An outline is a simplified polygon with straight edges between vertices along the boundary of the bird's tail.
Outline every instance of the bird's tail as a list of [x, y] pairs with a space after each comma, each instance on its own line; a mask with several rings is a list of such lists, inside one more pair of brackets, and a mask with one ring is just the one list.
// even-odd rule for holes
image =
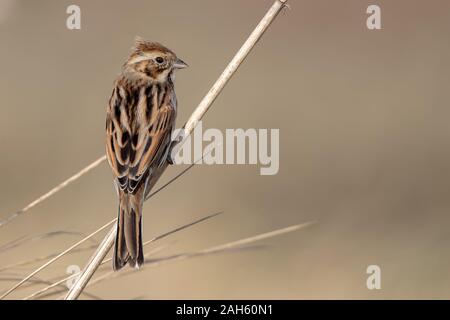
[[119, 199], [119, 207], [117, 229], [113, 260], [113, 269], [116, 271], [122, 268], [127, 262], [131, 267], [139, 268], [144, 263], [142, 239], [142, 209], [143, 205], [142, 196], [138, 191], [138, 194], [133, 194], [121, 193]]

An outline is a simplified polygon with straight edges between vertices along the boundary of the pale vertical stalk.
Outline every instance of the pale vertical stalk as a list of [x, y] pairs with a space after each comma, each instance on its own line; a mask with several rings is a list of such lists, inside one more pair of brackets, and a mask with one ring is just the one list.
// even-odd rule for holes
[[[184, 139], [191, 134], [197, 124], [208, 110], [212, 104], [252, 49], [285, 5], [288, 0], [276, 0], [251, 34], [222, 73], [194, 111], [184, 126], [184, 132], [181, 133]], [[82, 272], [80, 277], [76, 283], [71, 288], [65, 298], [67, 300], [72, 300], [77, 299], [113, 245], [115, 237], [116, 229], [114, 226], [108, 234], [90, 260]], [[158, 173], [158, 177], [152, 181], [154, 185], [167, 166], [167, 163]], [[173, 149], [173, 154], [176, 153], [184, 141], [182, 141]]]
[[[77, 298], [102, 262], [104, 258], [110, 250], [114, 243], [116, 232], [116, 227], [113, 227], [108, 233], [104, 239], [90, 259], [77, 281], [75, 282], [66, 298], [68, 300], [72, 300]], [[73, 299], [70, 297], [74, 297]]]

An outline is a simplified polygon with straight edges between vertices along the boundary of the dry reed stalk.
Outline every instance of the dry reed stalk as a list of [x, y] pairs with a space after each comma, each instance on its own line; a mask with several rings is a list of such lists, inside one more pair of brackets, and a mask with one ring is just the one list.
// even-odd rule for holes
[[[255, 45], [279, 13], [285, 6], [287, 0], [276, 0], [259, 23], [230, 62], [203, 99], [185, 124], [182, 138], [186, 139], [191, 133], [197, 124], [203, 117], [217, 97]], [[116, 228], [112, 228], [108, 235], [96, 251], [84, 269], [79, 279], [71, 288], [65, 298], [67, 300], [72, 300], [77, 299], [103, 260], [106, 255], [112, 247], [114, 243]], [[156, 182], [167, 167], [168, 164], [166, 163], [155, 178], [154, 183]], [[185, 140], [175, 146], [174, 154], [175, 153]]]

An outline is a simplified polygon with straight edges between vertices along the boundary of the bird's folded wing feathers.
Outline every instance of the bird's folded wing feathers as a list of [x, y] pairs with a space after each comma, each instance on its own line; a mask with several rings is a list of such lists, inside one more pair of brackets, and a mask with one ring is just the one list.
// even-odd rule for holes
[[[127, 129], [134, 126], [122, 123], [125, 117], [118, 117], [112, 112], [113, 108], [108, 108], [106, 128], [107, 136], [107, 158], [112, 168], [119, 187], [123, 190], [127, 188], [132, 192], [140, 180], [149, 168], [157, 167], [162, 159], [171, 140], [171, 136], [176, 114], [175, 108], [168, 104], [160, 107], [153, 113], [151, 118], [144, 130], [140, 130], [136, 132], [129, 133]], [[114, 102], [112, 98], [110, 105]]]

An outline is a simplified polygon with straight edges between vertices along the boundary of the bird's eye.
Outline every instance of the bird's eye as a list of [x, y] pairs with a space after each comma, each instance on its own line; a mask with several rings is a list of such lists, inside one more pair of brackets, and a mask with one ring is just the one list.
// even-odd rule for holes
[[164, 62], [164, 59], [161, 57], [157, 57], [156, 56], [155, 61], [160, 64]]

